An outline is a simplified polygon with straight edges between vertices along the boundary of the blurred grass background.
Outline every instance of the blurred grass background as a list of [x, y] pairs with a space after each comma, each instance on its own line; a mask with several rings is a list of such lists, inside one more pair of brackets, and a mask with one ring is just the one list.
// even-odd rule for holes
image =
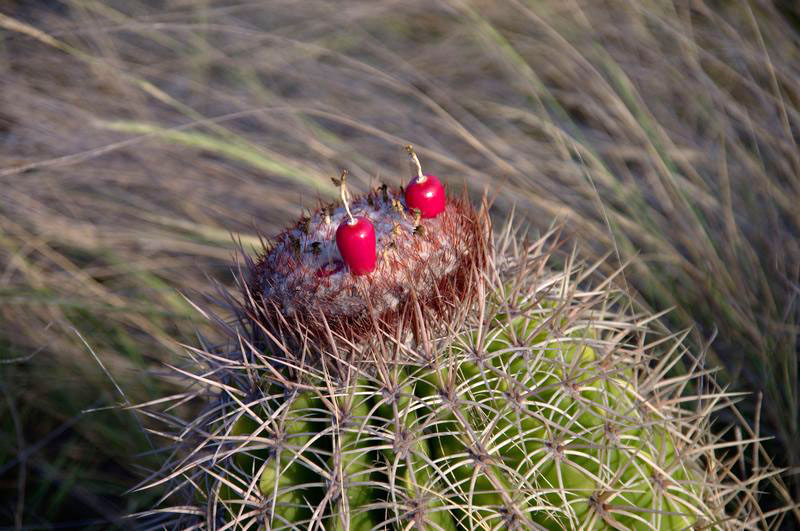
[[[519, 219], [541, 229], [561, 218], [588, 258], [612, 252], [608, 268], [629, 262], [625, 281], [652, 309], [676, 308], [665, 317], [674, 329], [690, 327], [696, 349], [709, 348], [710, 362], [723, 368], [719, 378], [736, 390], [750, 392], [740, 404], [779, 465], [788, 468], [783, 480], [798, 500], [800, 449], [798, 358], [800, 341], [800, 10], [794, 1], [622, 0], [249, 1], [245, 0], [0, 0], [0, 465], [0, 526], [27, 528], [131, 526], [120, 515], [150, 506], [156, 493], [123, 495], [155, 461], [145, 419], [106, 406], [141, 402], [179, 389], [164, 374], [163, 362], [178, 363], [184, 344], [218, 340], [217, 331], [181, 296], [213, 291], [213, 280], [231, 286], [232, 232], [254, 247], [257, 230], [270, 234], [334, 191], [327, 178], [346, 166], [356, 191], [383, 180], [396, 185], [408, 179], [402, 144], [414, 143], [425, 168], [459, 189], [464, 183], [476, 197], [487, 187], [496, 197], [495, 214], [500, 220], [514, 208]], [[789, 503], [775, 485], [763, 495], [768, 508]]]

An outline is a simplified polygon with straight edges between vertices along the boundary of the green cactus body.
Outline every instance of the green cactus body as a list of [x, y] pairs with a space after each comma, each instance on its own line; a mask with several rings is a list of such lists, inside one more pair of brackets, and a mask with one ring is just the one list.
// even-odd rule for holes
[[368, 506], [375, 500], [369, 482], [372, 458], [369, 443], [369, 432], [364, 430], [365, 424], [371, 420], [370, 415], [371, 402], [369, 391], [365, 397], [364, 380], [355, 383], [354, 389], [344, 389], [346, 396], [336, 396], [333, 401], [335, 414], [333, 421], [333, 450], [329, 459], [329, 469], [333, 472], [339, 491], [327, 528], [338, 531], [354, 530], [359, 531], [372, 529], [375, 524]]
[[[319, 402], [312, 393], [305, 391], [293, 391], [285, 394], [284, 400], [274, 400], [269, 402], [274, 409], [264, 411], [266, 418], [274, 418], [276, 428], [271, 434], [281, 441], [265, 464], [260, 474], [258, 486], [260, 493], [267, 497], [268, 515], [272, 525], [279, 528], [279, 523], [289, 524], [308, 517], [310, 512], [305, 500], [310, 490], [307, 486], [313, 475], [298, 456], [303, 447], [311, 443], [313, 437], [317, 430], [312, 419]], [[272, 393], [279, 391], [273, 386]]]
[[[378, 410], [383, 427], [387, 430], [387, 434], [394, 442], [391, 448], [384, 448], [383, 455], [388, 471], [389, 483], [399, 485], [398, 490], [412, 499], [428, 499], [428, 525], [421, 525], [425, 528], [453, 531], [457, 529], [450, 514], [447, 510], [443, 499], [439, 495], [437, 485], [434, 480], [437, 475], [432, 472], [433, 464], [433, 453], [427, 439], [412, 437], [420, 423], [417, 411], [419, 407], [426, 408], [414, 393], [416, 386], [407, 384], [401, 388], [402, 382], [410, 382], [405, 368], [398, 368], [394, 373], [392, 380], [395, 384], [389, 394], [383, 398]], [[396, 496], [391, 491], [390, 496]]]
[[[513, 332], [498, 318], [478, 345], [476, 333], [461, 334], [441, 351], [437, 368], [406, 362], [393, 366], [389, 377], [365, 369], [351, 386], [323, 387], [267, 403], [277, 411], [264, 410], [265, 417], [298, 415], [316, 419], [331, 432], [311, 443], [312, 422], [286, 421], [286, 432], [298, 436], [278, 459], [271, 457], [261, 473], [260, 492], [277, 500], [273, 528], [318, 526], [330, 530], [397, 528], [413, 521], [422, 529], [541, 528], [552, 529], [681, 529], [695, 524], [701, 516], [710, 521], [716, 511], [704, 505], [702, 486], [688, 480], [702, 475], [699, 462], [677, 458], [671, 433], [676, 429], [641, 414], [632, 374], [645, 369], [624, 363], [609, 368], [596, 353], [604, 340], [589, 323], [586, 329], [575, 328], [568, 334], [547, 332], [530, 320], [512, 320]], [[316, 463], [325, 462], [328, 477], [342, 478], [346, 499], [336, 491], [330, 496], [300, 487], [309, 483], [309, 469], [299, 464], [305, 459]], [[515, 345], [513, 338], [525, 338], [522, 345]]]
[[[444, 301], [414, 291], [407, 306], [392, 306], [400, 296], [376, 298], [382, 309], [372, 317], [373, 331], [365, 334], [361, 313], [356, 327], [348, 316], [332, 313], [319, 322], [300, 315], [295, 336], [275, 297], [269, 310], [248, 309], [269, 332], [269, 341], [252, 341], [229, 357], [224, 369], [225, 383], [217, 386], [219, 405], [202, 432], [229, 434], [203, 443], [221, 457], [198, 468], [184, 467], [188, 484], [199, 485], [198, 474], [212, 485], [203, 508], [225, 506], [220, 521], [205, 518], [210, 527], [341, 530], [606, 529], [671, 530], [712, 524], [721, 530], [747, 526], [743, 513], [726, 514], [726, 503], [736, 499], [744, 508], [752, 499], [743, 486], [728, 483], [729, 465], [719, 459], [710, 427], [710, 402], [726, 402], [725, 394], [686, 396], [694, 381], [707, 372], [667, 378], [667, 372], [685, 353], [678, 336], [665, 335], [648, 315], [635, 315], [625, 294], [601, 282], [602, 289], [586, 288], [587, 275], [569, 259], [564, 269], [551, 271], [546, 264], [553, 251], [549, 237], [524, 245], [508, 229], [486, 250], [486, 260], [473, 260], [467, 271], [440, 259], [453, 280], [435, 286], [451, 298]], [[379, 282], [394, 294], [400, 293], [379, 260], [375, 274], [338, 291], [324, 282], [312, 288], [329, 294], [324, 301], [329, 312], [350, 312], [359, 299], [350, 293], [375, 293]], [[424, 239], [467, 217], [464, 210], [446, 211], [425, 230], [407, 235], [419, 256], [436, 256]], [[329, 221], [314, 215], [302, 229], [316, 239]], [[392, 198], [393, 213], [398, 203], [386, 190], [371, 195], [370, 208]], [[291, 245], [295, 269], [305, 243]], [[280, 262], [255, 268], [278, 276]], [[237, 388], [256, 398], [245, 409]], [[255, 287], [272, 294], [270, 281], [259, 281]], [[465, 296], [465, 271], [469, 273], [471, 296]], [[375, 224], [379, 241], [385, 234], [379, 219]], [[440, 314], [426, 313], [428, 307], [450, 309]], [[403, 283], [403, 275], [391, 273], [393, 281]], [[284, 324], [269, 329], [276, 318]]]

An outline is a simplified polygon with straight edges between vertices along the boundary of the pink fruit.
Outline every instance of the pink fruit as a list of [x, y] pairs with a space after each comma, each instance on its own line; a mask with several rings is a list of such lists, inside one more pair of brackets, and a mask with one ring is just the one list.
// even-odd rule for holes
[[339, 226], [336, 232], [336, 244], [343, 259], [353, 275], [364, 275], [374, 271], [376, 263], [376, 239], [374, 226], [368, 219], [361, 217], [344, 220]]
[[352, 275], [364, 275], [372, 272], [375, 268], [377, 256], [375, 230], [373, 224], [365, 217], [354, 217], [351, 211], [348, 199], [349, 195], [347, 191], [346, 180], [348, 172], [343, 170], [340, 179], [333, 179], [334, 183], [340, 186], [341, 198], [346, 211], [347, 217], [337, 228], [335, 239], [338, 248], [344, 262], [348, 267]]
[[405, 197], [406, 207], [412, 211], [418, 208], [422, 218], [434, 218], [445, 210], [446, 202], [446, 196], [444, 188], [442, 184], [436, 176], [423, 174], [419, 160], [411, 145], [409, 145], [405, 148], [409, 155], [409, 160], [412, 172], [415, 176], [405, 190]]
[[409, 210], [418, 209], [420, 210], [422, 218], [433, 218], [445, 210], [446, 200], [445, 191], [443, 186], [436, 176], [432, 175], [423, 175], [412, 180], [405, 190], [405, 197], [406, 205]]

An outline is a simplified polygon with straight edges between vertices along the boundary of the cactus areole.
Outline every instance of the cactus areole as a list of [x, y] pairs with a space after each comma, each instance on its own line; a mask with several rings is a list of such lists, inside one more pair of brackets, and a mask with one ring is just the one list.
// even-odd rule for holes
[[317, 338], [342, 338], [358, 341], [374, 335], [376, 328], [394, 334], [400, 326], [401, 331], [416, 334], [424, 320], [440, 321], [464, 307], [474, 292], [476, 282], [468, 279], [480, 277], [486, 258], [488, 223], [485, 213], [478, 213], [465, 198], [444, 197], [442, 188], [440, 212], [434, 217], [426, 217], [423, 208], [410, 208], [402, 191], [383, 185], [353, 198], [345, 191], [343, 179], [333, 181], [342, 187], [341, 202], [323, 205], [274, 238], [268, 248], [251, 266], [248, 287], [249, 310], [260, 326], [274, 334], [302, 334]]

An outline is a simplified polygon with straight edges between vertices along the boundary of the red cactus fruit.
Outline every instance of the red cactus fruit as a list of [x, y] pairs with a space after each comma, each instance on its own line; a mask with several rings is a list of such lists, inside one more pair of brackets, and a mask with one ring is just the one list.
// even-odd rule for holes
[[423, 174], [418, 158], [411, 145], [409, 145], [405, 148], [409, 155], [412, 171], [415, 176], [405, 189], [405, 196], [406, 204], [409, 209], [419, 209], [422, 217], [427, 219], [436, 217], [445, 209], [446, 201], [446, 195], [445, 190], [442, 184], [436, 176]]
[[335, 237], [337, 246], [342, 257], [353, 275], [364, 275], [374, 271], [376, 262], [376, 239], [374, 227], [368, 219], [361, 217], [346, 220], [339, 225]]
[[363, 217], [355, 218], [351, 213], [348, 202], [348, 194], [346, 186], [347, 170], [341, 173], [341, 178], [337, 181], [340, 187], [341, 197], [348, 218], [341, 222], [337, 230], [335, 238], [338, 250], [353, 275], [365, 275], [375, 270], [376, 256], [376, 240], [374, 226], [369, 220]]

